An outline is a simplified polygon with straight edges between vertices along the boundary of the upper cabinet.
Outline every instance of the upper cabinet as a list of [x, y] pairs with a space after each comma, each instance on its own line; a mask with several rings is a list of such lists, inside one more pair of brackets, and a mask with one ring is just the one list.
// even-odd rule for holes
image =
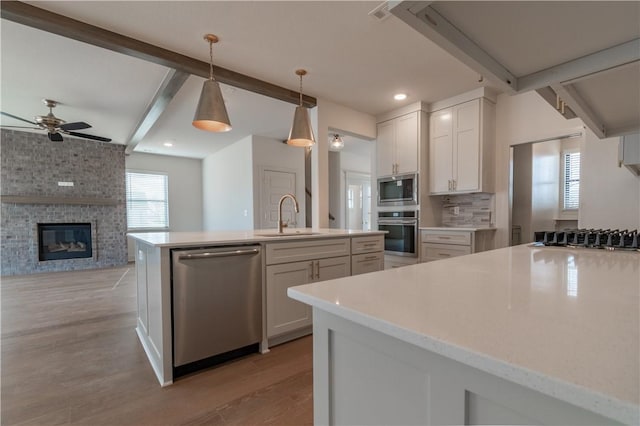
[[494, 192], [494, 174], [493, 159], [495, 132], [495, 108], [493, 103], [484, 98], [479, 98], [450, 107], [433, 112], [430, 116], [429, 127], [429, 186], [431, 195], [459, 193], [488, 192]]
[[416, 173], [419, 169], [419, 142], [420, 138], [419, 123], [419, 110], [408, 114], [379, 123], [377, 127], [377, 176], [383, 176], [408, 173]]

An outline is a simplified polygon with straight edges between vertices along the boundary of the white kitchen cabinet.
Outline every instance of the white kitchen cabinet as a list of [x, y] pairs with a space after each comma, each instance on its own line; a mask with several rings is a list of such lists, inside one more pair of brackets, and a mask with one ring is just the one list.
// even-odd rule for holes
[[351, 275], [357, 275], [372, 272], [379, 271], [384, 269], [384, 255], [381, 251], [377, 253], [368, 253], [356, 255], [353, 255], [351, 259]]
[[421, 245], [420, 262], [426, 262], [460, 256], [488, 250], [493, 248], [493, 237], [496, 229], [470, 229], [468, 230], [460, 229], [432, 228], [434, 229], [421, 229], [420, 234]]
[[[351, 272], [350, 239], [346, 238], [331, 239], [291, 242], [274, 243], [266, 245], [266, 329], [268, 338], [277, 337], [302, 330], [309, 329], [305, 334], [309, 333], [312, 322], [311, 307], [287, 297], [287, 289], [293, 286], [349, 276]], [[276, 343], [287, 340], [280, 339]]]
[[419, 169], [419, 110], [378, 124], [377, 129], [377, 176], [384, 176], [407, 173], [416, 173]]
[[494, 182], [493, 152], [494, 152], [495, 115], [493, 103], [484, 98], [479, 98], [444, 109], [433, 112], [430, 116], [429, 159], [429, 177], [430, 195], [442, 194], [482, 192], [493, 192]]
[[356, 275], [383, 270], [384, 268], [384, 235], [374, 235], [376, 236], [356, 237], [352, 238], [351, 249], [351, 275]]

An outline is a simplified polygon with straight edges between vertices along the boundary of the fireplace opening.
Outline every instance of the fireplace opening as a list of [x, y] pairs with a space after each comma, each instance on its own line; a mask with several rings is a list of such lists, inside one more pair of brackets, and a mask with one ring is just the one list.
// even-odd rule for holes
[[38, 248], [40, 261], [81, 258], [92, 258], [92, 250], [91, 223], [56, 223], [54, 224], [38, 224]]

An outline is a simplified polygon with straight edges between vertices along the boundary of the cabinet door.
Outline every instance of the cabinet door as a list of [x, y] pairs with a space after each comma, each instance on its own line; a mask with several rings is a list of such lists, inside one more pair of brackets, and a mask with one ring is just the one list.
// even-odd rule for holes
[[267, 336], [271, 337], [298, 329], [312, 324], [311, 307], [307, 305], [289, 298], [287, 294], [287, 288], [308, 283], [312, 281], [313, 268], [315, 261], [304, 261], [291, 263], [266, 266], [266, 286]]
[[455, 140], [453, 156], [453, 178], [455, 182], [454, 190], [457, 192], [476, 191], [480, 189], [480, 136], [479, 132], [480, 128], [480, 99], [475, 100], [455, 107], [454, 124], [455, 128], [454, 133], [454, 140]]
[[339, 278], [346, 277], [351, 275], [351, 260], [350, 256], [342, 256], [342, 257], [323, 259], [318, 260], [316, 266], [316, 276], [315, 281], [321, 281]]
[[453, 127], [452, 122], [453, 116], [452, 109], [446, 109], [435, 112], [430, 116], [429, 171], [429, 184], [431, 193], [446, 193], [451, 191], [450, 184], [453, 174], [453, 136], [452, 131]]
[[377, 139], [376, 143], [377, 151], [377, 176], [383, 176], [394, 174], [395, 154], [394, 143], [395, 145], [395, 125], [394, 120], [390, 120], [390, 121], [379, 123], [377, 127]]
[[397, 167], [396, 173], [413, 173], [418, 171], [418, 143], [419, 139], [418, 124], [418, 111], [396, 119], [396, 138], [395, 155]]
[[351, 269], [352, 275], [356, 275], [383, 270], [384, 268], [384, 256], [382, 252], [376, 253], [369, 253], [357, 255], [352, 255], [352, 264]]

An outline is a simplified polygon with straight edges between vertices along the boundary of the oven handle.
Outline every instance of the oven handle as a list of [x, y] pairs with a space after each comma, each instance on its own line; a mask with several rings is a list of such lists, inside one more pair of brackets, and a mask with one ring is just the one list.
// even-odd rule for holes
[[378, 224], [387, 225], [417, 225], [417, 220], [382, 220], [378, 219]]

